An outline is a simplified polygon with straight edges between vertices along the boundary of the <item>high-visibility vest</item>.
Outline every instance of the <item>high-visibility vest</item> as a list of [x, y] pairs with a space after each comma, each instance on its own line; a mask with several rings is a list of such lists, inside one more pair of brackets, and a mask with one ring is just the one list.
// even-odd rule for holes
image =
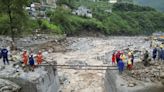
[[27, 53], [23, 53], [23, 61], [28, 60], [28, 56]]
[[43, 55], [39, 54], [37, 56], [37, 61], [41, 62], [42, 60], [42, 56]]
[[128, 59], [128, 65], [131, 65], [132, 64], [131, 59]]

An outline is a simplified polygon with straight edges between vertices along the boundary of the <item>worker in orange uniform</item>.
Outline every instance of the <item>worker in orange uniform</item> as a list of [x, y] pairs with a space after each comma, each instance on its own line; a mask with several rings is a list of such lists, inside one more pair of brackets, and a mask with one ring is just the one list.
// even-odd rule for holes
[[41, 64], [43, 60], [42, 52], [40, 51], [39, 51], [36, 58], [37, 64]]
[[28, 55], [26, 50], [24, 50], [22, 57], [23, 55], [23, 61], [24, 65], [27, 65], [28, 59]]

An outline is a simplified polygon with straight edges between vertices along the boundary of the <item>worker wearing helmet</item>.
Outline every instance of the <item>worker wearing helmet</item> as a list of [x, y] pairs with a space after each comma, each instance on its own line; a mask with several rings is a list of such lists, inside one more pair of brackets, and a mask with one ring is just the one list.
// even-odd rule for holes
[[120, 56], [120, 59], [124, 62], [126, 58], [125, 54], [122, 52]]
[[127, 64], [128, 71], [129, 70], [133, 69], [132, 68], [132, 63], [131, 58], [129, 58]]
[[34, 67], [35, 62], [33, 56], [33, 54], [31, 54], [29, 58], [29, 62], [30, 66]]
[[26, 65], [27, 65], [28, 59], [28, 55], [26, 50], [24, 50], [22, 57], [23, 55], [23, 64]]
[[112, 57], [112, 65], [116, 63], [116, 56], [115, 52], [113, 52]]
[[121, 52], [119, 51], [117, 51], [116, 56], [116, 60], [118, 65], [119, 60], [120, 62], [120, 58]]
[[40, 51], [39, 51], [36, 58], [37, 64], [41, 64], [43, 60], [42, 52]]
[[4, 46], [2, 50], [1, 49], [1, 53], [3, 60], [5, 66], [6, 62], [8, 63], [6, 64], [9, 64], [8, 55], [8, 51]]

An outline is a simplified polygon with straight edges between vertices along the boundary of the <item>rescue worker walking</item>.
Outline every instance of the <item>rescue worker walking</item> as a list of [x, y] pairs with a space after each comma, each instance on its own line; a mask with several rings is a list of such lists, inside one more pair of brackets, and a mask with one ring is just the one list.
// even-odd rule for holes
[[158, 61], [161, 61], [161, 54], [162, 48], [160, 46], [157, 50], [158, 57]]
[[164, 62], [164, 49], [161, 49], [161, 61]]
[[27, 65], [28, 61], [28, 55], [26, 50], [24, 50], [22, 57], [23, 55], [23, 64], [26, 65]]
[[146, 51], [144, 54], [143, 60], [144, 66], [147, 66], [148, 64], [148, 60], [149, 54], [147, 50]]
[[157, 49], [156, 46], [153, 50], [152, 57], [154, 61], [155, 61], [157, 54]]
[[39, 51], [36, 57], [37, 64], [41, 64], [43, 60], [43, 57], [41, 51]]
[[4, 65], [6, 65], [6, 61], [9, 66], [8, 54], [8, 50], [5, 48], [4, 47], [1, 51], [1, 53], [3, 60]]

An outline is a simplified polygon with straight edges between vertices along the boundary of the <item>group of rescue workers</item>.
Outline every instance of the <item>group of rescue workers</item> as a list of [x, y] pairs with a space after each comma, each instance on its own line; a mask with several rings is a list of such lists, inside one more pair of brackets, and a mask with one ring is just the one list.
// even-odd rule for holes
[[[124, 69], [125, 65], [124, 63], [126, 62], [126, 56], [124, 52], [122, 51], [115, 51], [117, 52], [113, 52], [112, 57], [112, 65], [116, 64], [117, 62], [118, 69], [120, 73], [122, 73]], [[132, 70], [134, 60], [134, 56], [132, 51], [129, 51], [128, 54], [127, 58], [128, 56], [127, 67], [128, 70]]]
[[[132, 69], [134, 65], [134, 55], [132, 51], [129, 51], [126, 57], [125, 53], [122, 51], [115, 51], [114, 53], [113, 51], [112, 58], [112, 65], [115, 65], [117, 62], [118, 69], [121, 74], [123, 72], [125, 67], [125, 63], [127, 63], [127, 68], [128, 70], [132, 70]], [[145, 52], [144, 52], [142, 61], [144, 66], [146, 66], [150, 65], [151, 58], [152, 60], [153, 58], [154, 62], [159, 62], [164, 63], [164, 50], [163, 45], [162, 43], [159, 47], [158, 45], [153, 48], [152, 53], [152, 57], [150, 57], [150, 55], [147, 49]]]
[[29, 56], [27, 50], [24, 50], [23, 54], [22, 55], [22, 60], [24, 65], [28, 65], [29, 63], [30, 66], [34, 66], [35, 64], [35, 60], [38, 65], [42, 63], [43, 59], [42, 52], [40, 51], [39, 50], [36, 56], [36, 60], [34, 59], [33, 50], [30, 51]]
[[[155, 62], [159, 62], [164, 63], [164, 51], [163, 44], [159, 45], [161, 46], [156, 45], [153, 49], [152, 54], [152, 58], [154, 61]], [[149, 64], [150, 58], [149, 57], [149, 53], [146, 49], [146, 53], [145, 51], [143, 61], [144, 66], [148, 66]]]
[[[122, 51], [114, 51], [112, 55], [112, 65], [113, 65], [117, 64], [120, 75], [124, 70], [125, 66], [125, 63], [127, 63], [127, 68], [128, 70], [132, 70], [132, 69], [134, 65], [134, 56], [133, 51], [130, 51], [130, 49], [127, 55], [124, 55], [126, 54]], [[33, 51], [32, 48], [28, 54], [27, 50], [24, 50], [22, 56], [22, 62], [25, 66], [28, 65], [32, 66], [33, 68], [35, 65], [35, 60], [38, 65], [42, 63], [43, 59], [43, 56], [41, 51], [38, 51], [37, 55], [34, 57]], [[158, 46], [158, 45], [154, 47], [152, 53], [152, 57], [154, 61], [162, 61], [164, 64], [164, 50], [163, 45]], [[2, 50], [1, 48], [0, 57], [4, 59], [3, 60], [4, 65], [8, 64], [9, 66], [10, 62], [9, 64], [8, 54], [9, 50], [4, 47]], [[146, 50], [143, 56], [143, 64], [144, 66], [148, 66], [150, 60], [148, 59], [150, 59], [149, 52]]]
[[164, 60], [164, 50], [163, 45], [162, 43], [159, 47], [158, 45], [154, 47], [152, 55], [153, 60], [155, 61], [159, 61], [163, 62]]
[[[27, 50], [24, 50], [22, 56], [22, 63], [25, 65], [29, 65], [33, 67], [34, 67], [35, 63], [35, 60], [38, 65], [42, 63], [43, 59], [42, 52], [40, 51], [39, 50], [34, 60], [34, 56], [32, 48], [29, 54], [28, 54]], [[4, 65], [8, 64], [9, 66], [10, 62], [9, 64], [8, 53], [9, 51], [5, 48], [3, 48], [0, 53], [0, 55], [3, 59], [3, 61]]]

